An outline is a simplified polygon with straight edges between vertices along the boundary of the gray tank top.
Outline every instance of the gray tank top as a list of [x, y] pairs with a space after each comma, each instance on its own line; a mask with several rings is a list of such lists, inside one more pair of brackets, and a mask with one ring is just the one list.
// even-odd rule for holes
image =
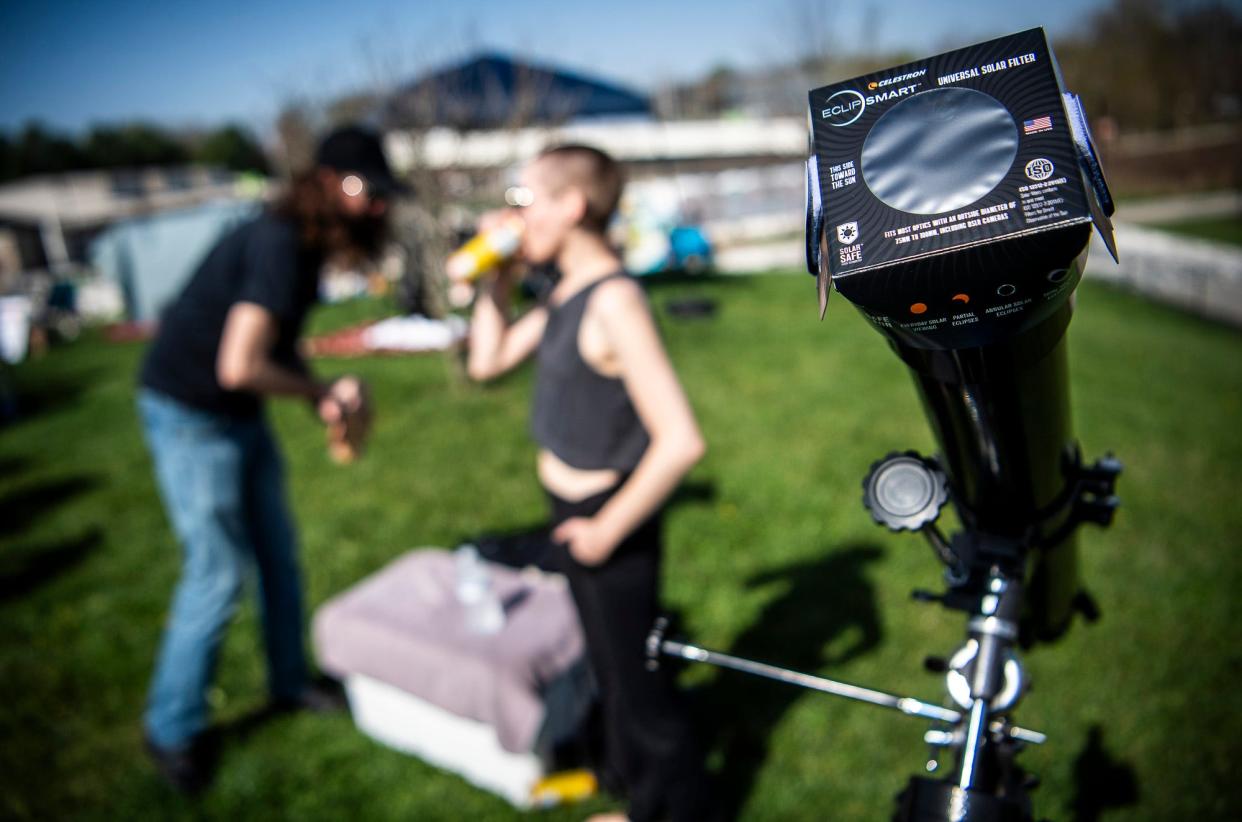
[[582, 469], [613, 469], [628, 473], [635, 467], [649, 444], [649, 437], [634, 409], [621, 379], [603, 376], [582, 359], [578, 346], [579, 329], [590, 295], [600, 283], [627, 274], [619, 272], [591, 283], [558, 306], [549, 306], [549, 318], [535, 358], [537, 364], [531, 424], [531, 432], [536, 442], [570, 466]]

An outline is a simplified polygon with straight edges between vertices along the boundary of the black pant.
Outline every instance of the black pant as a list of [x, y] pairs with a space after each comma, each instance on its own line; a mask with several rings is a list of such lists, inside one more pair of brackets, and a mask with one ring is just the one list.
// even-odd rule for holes
[[[657, 615], [661, 552], [662, 513], [657, 513], [622, 542], [604, 564], [586, 567], [573, 559], [564, 545], [554, 546], [555, 565], [568, 579], [586, 637], [588, 653], [601, 690], [608, 763], [622, 779], [629, 798], [628, 816], [632, 822], [645, 822], [667, 816], [676, 820], [706, 820], [708, 795], [702, 757], [672, 683], [665, 671], [651, 672], [646, 668], [645, 641]], [[550, 493], [553, 527], [570, 518], [594, 516], [615, 492], [615, 488], [577, 502], [565, 501]]]

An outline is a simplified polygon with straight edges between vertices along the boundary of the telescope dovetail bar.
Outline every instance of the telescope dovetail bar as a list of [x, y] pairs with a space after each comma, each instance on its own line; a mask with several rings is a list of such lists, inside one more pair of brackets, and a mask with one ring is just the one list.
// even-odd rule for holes
[[[956, 710], [939, 706], [911, 697], [904, 697], [839, 681], [791, 670], [706, 649], [666, 637], [670, 624], [668, 617], [659, 617], [647, 639], [648, 670], [659, 670], [661, 655], [690, 661], [707, 663], [760, 676], [804, 688], [896, 710], [906, 715], [956, 725], [962, 720], [962, 713]], [[991, 732], [1033, 744], [1042, 744], [1047, 737], [1039, 732], [1010, 725], [1000, 720], [994, 720], [989, 727]]]

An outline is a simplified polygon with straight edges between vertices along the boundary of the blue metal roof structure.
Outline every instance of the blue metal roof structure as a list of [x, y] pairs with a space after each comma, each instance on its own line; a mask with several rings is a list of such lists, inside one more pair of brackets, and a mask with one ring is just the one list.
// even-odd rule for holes
[[585, 118], [608, 116], [651, 116], [651, 102], [643, 95], [607, 81], [568, 71], [529, 63], [499, 54], [483, 54], [454, 67], [430, 75], [396, 92], [389, 101], [385, 119], [395, 127], [448, 126], [463, 129], [480, 129], [514, 126], [554, 124]]

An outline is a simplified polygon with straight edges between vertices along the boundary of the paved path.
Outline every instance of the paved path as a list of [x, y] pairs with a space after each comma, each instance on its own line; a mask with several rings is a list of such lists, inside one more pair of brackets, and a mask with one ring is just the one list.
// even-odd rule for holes
[[1187, 195], [1123, 203], [1119, 205], [1114, 220], [1124, 222], [1148, 225], [1170, 223], [1201, 218], [1221, 217], [1231, 215], [1242, 215], [1242, 191], [1229, 191]]
[[1183, 236], [1124, 222], [1115, 223], [1116, 242], [1121, 260], [1115, 264], [1097, 236], [1093, 236], [1086, 272], [1088, 277], [1118, 284], [1160, 301], [1180, 307], [1206, 317], [1242, 327], [1242, 248]]

